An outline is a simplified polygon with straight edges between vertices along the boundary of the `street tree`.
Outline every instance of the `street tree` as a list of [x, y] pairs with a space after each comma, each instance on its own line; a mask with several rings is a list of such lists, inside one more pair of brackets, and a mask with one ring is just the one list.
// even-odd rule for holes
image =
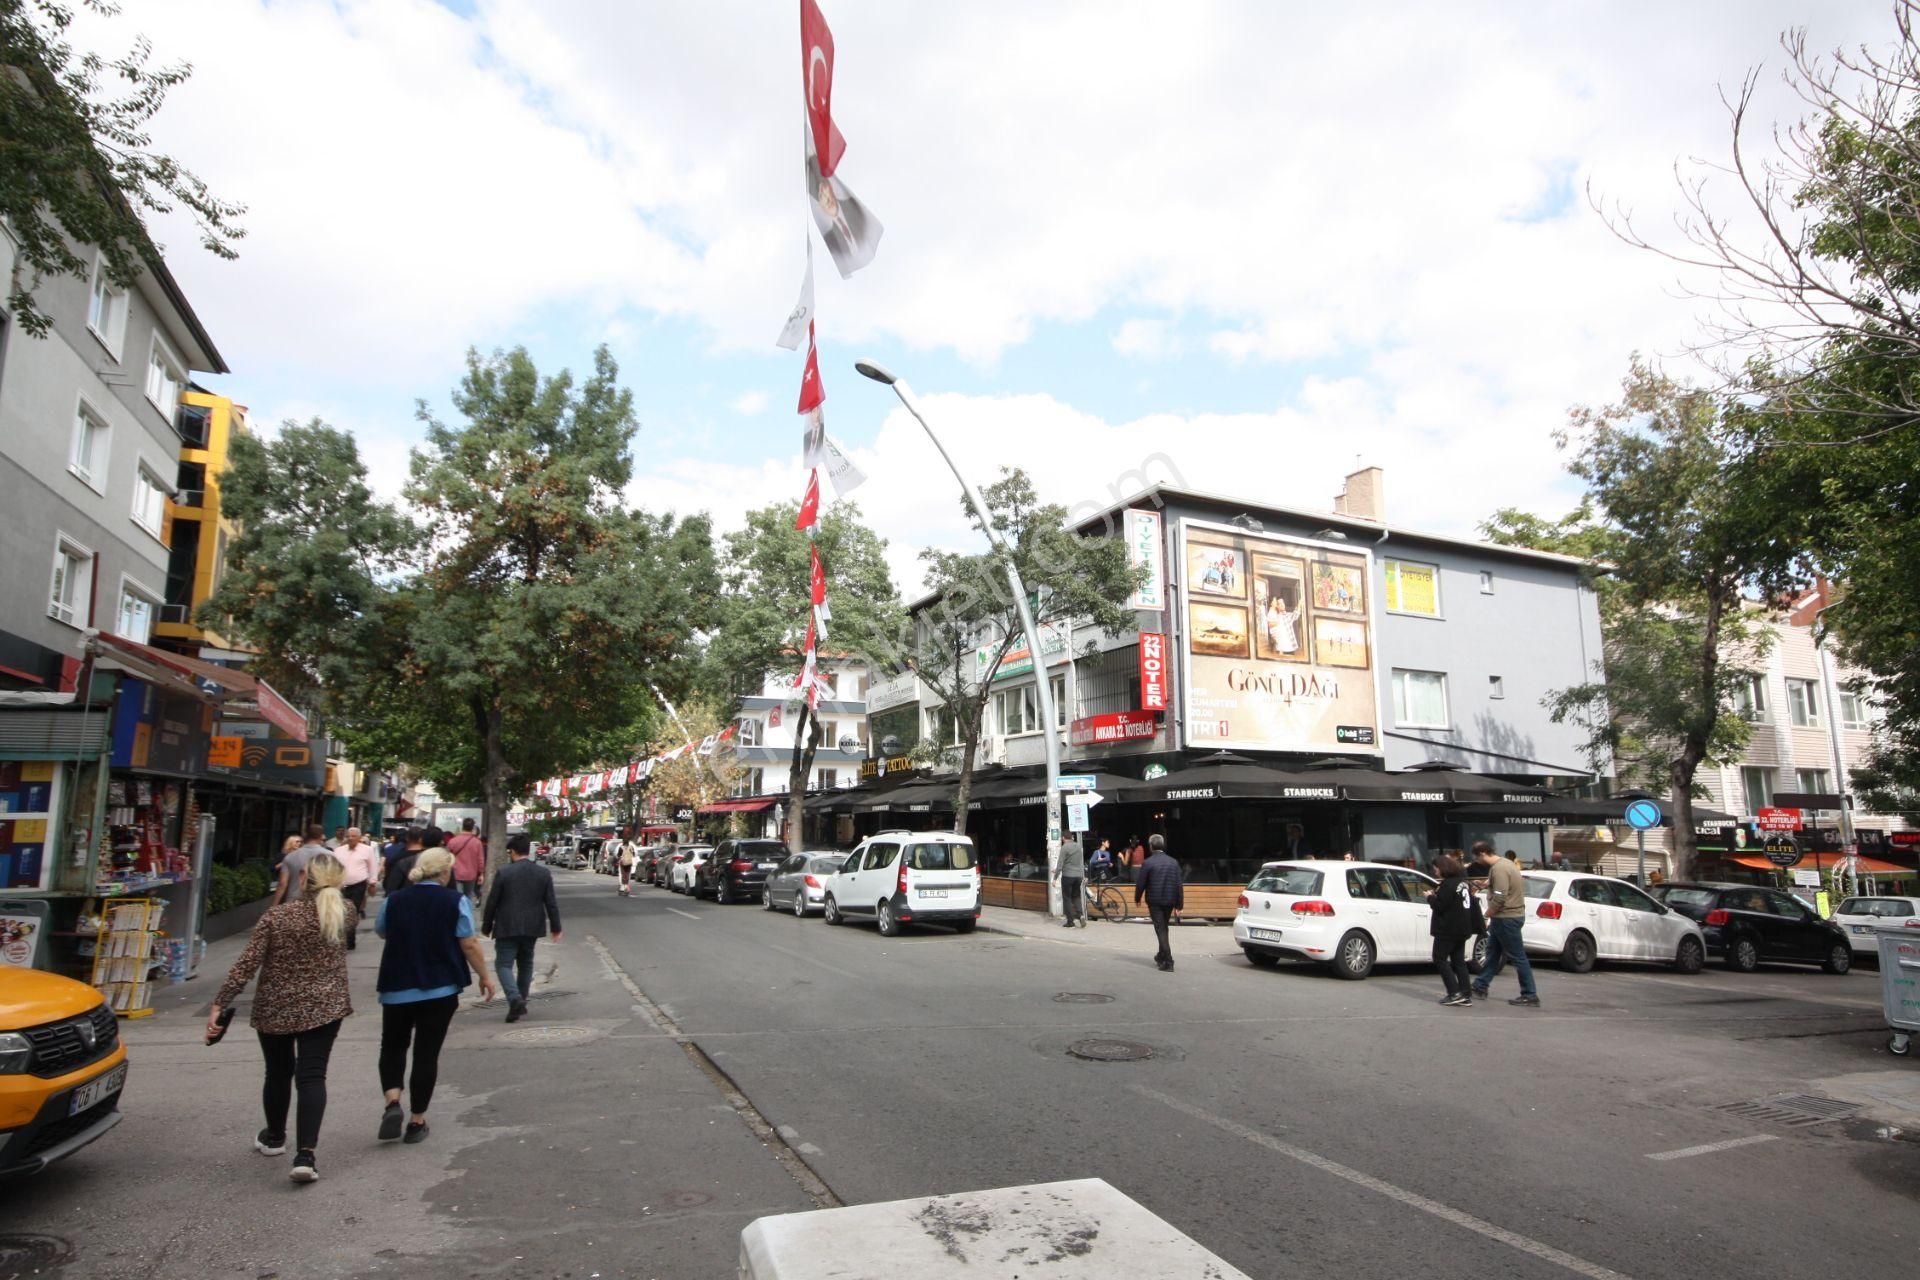
[[728, 793], [743, 771], [734, 748], [736, 739], [717, 743], [703, 752], [702, 745], [725, 729], [727, 720], [722, 704], [697, 696], [676, 707], [677, 718], [661, 720], [657, 736], [643, 750], [650, 757], [678, 751], [674, 758], [658, 760], [641, 786], [667, 820], [682, 809], [694, 812]]
[[[171, 90], [191, 77], [189, 64], [151, 65], [151, 44], [142, 36], [118, 58], [76, 50], [70, 36], [76, 7], [60, 0], [0, 0], [0, 184], [0, 217], [17, 245], [6, 305], [23, 332], [44, 337], [52, 321], [36, 302], [39, 286], [49, 276], [89, 277], [93, 265], [86, 246], [99, 249], [109, 280], [127, 289], [159, 254], [143, 223], [142, 212], [163, 215], [183, 206], [193, 218], [203, 247], [222, 258], [234, 258], [244, 206], [219, 199], [200, 178], [172, 157], [155, 151], [147, 129]], [[109, 0], [82, 0], [85, 8], [105, 16], [118, 12]]]
[[[856, 504], [842, 500], [822, 511], [812, 537], [795, 527], [799, 504], [783, 503], [748, 512], [744, 528], [726, 535], [718, 627], [707, 650], [710, 673], [723, 697], [758, 688], [770, 672], [796, 673], [801, 663], [811, 607], [810, 545], [818, 550], [825, 569], [831, 618], [822, 656], [871, 653], [900, 627], [901, 607], [885, 557], [887, 543], [863, 522]], [[816, 755], [823, 743], [822, 721], [802, 697], [792, 720], [793, 744], [788, 761], [787, 841], [797, 849], [803, 844], [805, 795]]]
[[[931, 603], [914, 614], [905, 661], [939, 700], [942, 717], [956, 727], [960, 745], [954, 831], [966, 832], [972, 772], [983, 736], [985, 712], [999, 672], [1011, 653], [1027, 644], [1019, 613], [1007, 583], [1006, 560], [997, 550], [971, 555], [929, 548], [921, 553]], [[1090, 649], [1100, 633], [1127, 630], [1136, 617], [1124, 604], [1139, 586], [1140, 576], [1119, 539], [1080, 535], [1067, 528], [1068, 512], [1062, 505], [1041, 503], [1029, 478], [1020, 469], [1002, 468], [1002, 478], [981, 491], [988, 516], [1029, 590], [1035, 622], [1045, 638], [1082, 629]], [[1047, 678], [1050, 654], [1031, 655], [1034, 680]]]

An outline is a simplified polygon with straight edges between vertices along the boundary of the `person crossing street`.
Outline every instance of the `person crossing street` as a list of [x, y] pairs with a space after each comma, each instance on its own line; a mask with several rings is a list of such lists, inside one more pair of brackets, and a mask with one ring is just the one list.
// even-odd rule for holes
[[1150, 853], [1138, 870], [1134, 898], [1135, 904], [1146, 901], [1158, 944], [1154, 962], [1161, 971], [1171, 972], [1174, 968], [1169, 932], [1171, 918], [1184, 907], [1184, 874], [1178, 862], [1166, 852], [1163, 835], [1155, 834], [1149, 838]]
[[527, 1001], [533, 975], [535, 948], [541, 933], [549, 933], [554, 942], [560, 941], [562, 933], [553, 878], [548, 868], [530, 860], [528, 838], [523, 833], [508, 838], [509, 864], [495, 876], [484, 906], [481, 933], [494, 941], [495, 967], [501, 991], [508, 1002], [507, 1022], [515, 1022], [527, 1015]]
[[1511, 860], [1497, 856], [1491, 843], [1480, 839], [1471, 846], [1473, 861], [1488, 871], [1488, 937], [1485, 964], [1472, 989], [1472, 995], [1484, 999], [1503, 965], [1511, 961], [1519, 980], [1520, 995], [1508, 1001], [1514, 1006], [1540, 1007], [1533, 969], [1524, 948], [1523, 931], [1526, 908], [1524, 877], [1518, 865]]

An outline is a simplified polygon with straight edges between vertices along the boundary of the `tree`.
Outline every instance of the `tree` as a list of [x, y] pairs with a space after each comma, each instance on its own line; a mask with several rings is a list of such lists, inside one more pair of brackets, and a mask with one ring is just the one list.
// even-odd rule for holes
[[1747, 739], [1747, 722], [1729, 710], [1743, 674], [1740, 663], [1757, 659], [1769, 640], [1751, 598], [1784, 588], [1791, 557], [1772, 532], [1779, 515], [1753, 497], [1754, 456], [1739, 451], [1739, 434], [1727, 424], [1742, 414], [1707, 391], [1682, 385], [1634, 360], [1619, 403], [1599, 409], [1576, 407], [1557, 441], [1572, 452], [1568, 469], [1588, 484], [1586, 503], [1568, 521], [1548, 522], [1507, 510], [1483, 528], [1495, 540], [1584, 555], [1600, 561], [1594, 583], [1601, 602], [1604, 662], [1596, 662], [1593, 680], [1551, 692], [1545, 701], [1556, 721], [1571, 721], [1587, 735], [1586, 751], [1594, 770], [1668, 792], [1672, 811], [1674, 875], [1689, 876], [1695, 855], [1693, 805], [1700, 765], [1735, 758]]
[[[245, 235], [238, 221], [245, 207], [217, 199], [202, 180], [171, 157], [152, 151], [147, 126], [161, 108], [169, 91], [190, 77], [190, 65], [150, 66], [151, 44], [143, 37], [118, 59], [76, 52], [68, 38], [74, 7], [59, 0], [0, 0], [0, 173], [0, 222], [6, 222], [18, 246], [6, 305], [24, 332], [43, 337], [52, 323], [35, 298], [45, 276], [88, 277], [93, 265], [73, 244], [100, 249], [110, 281], [129, 289], [148, 263], [160, 260], [141, 220], [141, 210], [162, 215], [182, 205], [193, 215], [204, 248], [225, 259], [237, 256], [231, 244]], [[109, 16], [118, 10], [109, 0], [82, 0], [87, 8]], [[120, 83], [120, 96], [105, 97], [104, 77]]]
[[698, 697], [677, 708], [679, 720], [663, 719], [657, 736], [645, 749], [645, 754], [655, 756], [684, 747], [690, 740], [695, 748], [668, 760], [658, 761], [643, 785], [669, 819], [676, 810], [684, 808], [695, 811], [726, 793], [741, 771], [731, 743], [717, 744], [710, 754], [700, 754], [699, 745], [725, 728], [726, 718], [714, 703]]
[[[786, 502], [747, 513], [745, 528], [726, 536], [719, 626], [707, 651], [713, 675], [726, 692], [759, 686], [769, 672], [799, 668], [811, 609], [809, 537], [795, 526], [799, 504]], [[886, 542], [861, 521], [859, 508], [841, 500], [822, 512], [810, 544], [818, 549], [826, 571], [831, 619], [823, 654], [872, 652], [884, 637], [898, 631], [901, 608], [885, 558]], [[794, 849], [803, 845], [806, 786], [822, 739], [821, 720], [803, 700], [793, 723], [794, 743], [789, 760], [787, 838]]]
[[[957, 727], [961, 745], [954, 831], [966, 832], [972, 772], [983, 731], [984, 713], [1001, 665], [1026, 640], [1017, 607], [1008, 587], [1005, 558], [997, 551], [969, 555], [929, 548], [921, 554], [933, 603], [915, 615], [909, 663]], [[1140, 574], [1128, 561], [1125, 545], [1117, 539], [1078, 535], [1067, 528], [1068, 511], [1062, 506], [1040, 503], [1030, 479], [1019, 469], [1003, 468], [1002, 478], [981, 492], [988, 515], [1030, 592], [1035, 622], [1044, 638], [1049, 628], [1086, 627], [1093, 632], [1122, 632], [1136, 621], [1125, 602], [1139, 586]], [[1033, 655], [1034, 680], [1046, 677], [1048, 654]]]

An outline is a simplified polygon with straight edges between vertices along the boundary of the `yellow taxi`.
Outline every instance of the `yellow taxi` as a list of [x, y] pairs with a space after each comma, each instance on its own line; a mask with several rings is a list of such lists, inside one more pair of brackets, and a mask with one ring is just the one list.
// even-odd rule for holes
[[95, 987], [45, 972], [0, 964], [0, 1177], [37, 1172], [95, 1140], [121, 1121], [118, 1102], [129, 1070], [116, 1019]]

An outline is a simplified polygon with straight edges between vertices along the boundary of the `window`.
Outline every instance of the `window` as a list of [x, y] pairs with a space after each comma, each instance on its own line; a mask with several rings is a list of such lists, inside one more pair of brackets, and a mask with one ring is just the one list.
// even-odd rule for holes
[[744, 717], [738, 721], [738, 730], [737, 741], [739, 746], [761, 746], [764, 741], [764, 726], [762, 721], [756, 718]]
[[1842, 692], [1839, 696], [1840, 715], [1843, 728], [1854, 730], [1865, 730], [1868, 726], [1867, 713], [1865, 701], [1861, 694], [1854, 692]]
[[1038, 732], [1041, 726], [1036, 705], [1037, 700], [1035, 686], [1029, 685], [997, 691], [993, 696], [993, 706], [996, 725], [1000, 734], [1009, 737]]
[[146, 643], [150, 638], [156, 602], [144, 588], [123, 580], [115, 630], [116, 634], [139, 643]]
[[1613, 881], [1610, 888], [1617, 905], [1625, 909], [1637, 911], [1656, 916], [1662, 912], [1659, 904], [1636, 888], [1622, 881]]
[[1812, 679], [1788, 679], [1786, 683], [1790, 720], [1793, 725], [1799, 727], [1817, 727], [1820, 723], [1817, 686]]
[[105, 493], [110, 452], [110, 428], [105, 419], [83, 400], [78, 404], [69, 465], [72, 472], [97, 492]]
[[167, 492], [166, 484], [144, 460], [136, 467], [132, 516], [136, 524], [156, 538], [163, 537]]
[[823, 789], [833, 789], [839, 786], [838, 770], [834, 769], [818, 769], [817, 774], [817, 787]]
[[1385, 562], [1385, 604], [1388, 611], [1433, 617], [1440, 617], [1439, 576], [1438, 566], [1390, 559]]
[[127, 305], [127, 295], [125, 291], [114, 286], [109, 278], [104, 257], [97, 254], [91, 282], [88, 327], [118, 363], [124, 334]]
[[1733, 693], [1733, 709], [1746, 720], [1758, 722], [1765, 719], [1767, 709], [1764, 676], [1754, 673], [1737, 673]]
[[93, 566], [93, 557], [91, 551], [61, 536], [57, 541], [52, 573], [48, 613], [57, 620], [77, 627], [85, 626], [89, 619]]
[[146, 395], [171, 425], [186, 381], [184, 370], [157, 333], [152, 344], [146, 382]]
[[1384, 868], [1350, 869], [1346, 873], [1346, 885], [1348, 896], [1356, 900], [1379, 901], [1398, 901], [1389, 872]]
[[1447, 705], [1445, 673], [1394, 669], [1392, 673], [1392, 682], [1397, 724], [1406, 727], [1449, 728], [1450, 724]]
[[1490, 571], [1483, 570], [1478, 573], [1481, 594], [1494, 594], [1494, 574]]
[[1049, 684], [1053, 702], [1056, 728], [1066, 728], [1069, 718], [1066, 688], [1066, 678], [1064, 674], [1050, 677]]
[[1831, 791], [1831, 772], [1826, 769], [1797, 769], [1796, 774], [1797, 790], [1806, 793], [1827, 793]]
[[1745, 812], [1756, 816], [1761, 808], [1772, 807], [1773, 769], [1747, 766], [1741, 768], [1741, 774]]
[[1503, 677], [1495, 675], [1489, 677], [1489, 699], [1503, 699], [1505, 695]]
[[907, 847], [907, 864], [912, 870], [929, 871], [965, 871], [974, 866], [974, 849], [970, 843], [913, 843]]
[[836, 722], [823, 719], [819, 721], [820, 742], [822, 749], [836, 749], [838, 740], [838, 726]]

